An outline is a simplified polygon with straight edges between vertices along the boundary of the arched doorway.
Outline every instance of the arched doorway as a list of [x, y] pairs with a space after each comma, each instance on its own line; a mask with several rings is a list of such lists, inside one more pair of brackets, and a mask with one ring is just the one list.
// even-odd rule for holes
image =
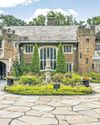
[[2, 62], [0, 62], [0, 79], [4, 79], [5, 76], [6, 78], [6, 64]]

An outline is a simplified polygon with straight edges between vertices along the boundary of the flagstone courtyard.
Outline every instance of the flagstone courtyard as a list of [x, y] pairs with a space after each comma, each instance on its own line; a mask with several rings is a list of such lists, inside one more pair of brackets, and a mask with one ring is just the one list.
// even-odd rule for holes
[[100, 125], [100, 84], [93, 84], [94, 83], [91, 84], [95, 92], [93, 94], [80, 96], [25, 96], [9, 94], [4, 91], [3, 92], [3, 87], [1, 83], [0, 86], [0, 125]]

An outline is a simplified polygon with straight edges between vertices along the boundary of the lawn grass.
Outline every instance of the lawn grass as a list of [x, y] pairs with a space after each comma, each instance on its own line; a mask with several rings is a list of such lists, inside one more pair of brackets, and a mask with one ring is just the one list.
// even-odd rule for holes
[[10, 93], [24, 95], [81, 95], [88, 94], [92, 93], [92, 89], [91, 87], [79, 86], [73, 86], [75, 87], [63, 85], [61, 83], [60, 89], [56, 90], [53, 88], [53, 84], [45, 85], [28, 86], [26, 85], [16, 84], [18, 85], [8, 86], [7, 86], [3, 89], [6, 91]]

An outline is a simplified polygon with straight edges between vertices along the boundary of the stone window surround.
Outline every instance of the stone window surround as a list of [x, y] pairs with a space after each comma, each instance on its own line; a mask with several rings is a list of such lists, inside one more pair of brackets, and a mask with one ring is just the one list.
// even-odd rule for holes
[[73, 72], [73, 62], [66, 62], [66, 67], [67, 69], [67, 64], [71, 64], [72, 71], [70, 72]]
[[26, 44], [23, 46], [24, 50], [24, 52], [23, 50], [24, 54], [33, 54], [33, 52], [27, 52], [26, 51], [26, 46], [31, 47], [33, 46], [33, 50], [34, 52], [34, 45], [32, 44]]
[[2, 52], [0, 56], [0, 58], [3, 58], [4, 56], [4, 45], [5, 41], [4, 40], [0, 41], [2, 42], [2, 48], [0, 48], [0, 49]]
[[[39, 59], [40, 57], [40, 50], [44, 48], [51, 48], [56, 49], [56, 59], [57, 61], [57, 56], [58, 48], [55, 46], [47, 46], [49, 45], [45, 46], [39, 47]], [[43, 71], [45, 70], [41, 70], [39, 71]], [[54, 71], [56, 70], [51, 70]]]
[[[64, 44], [63, 46], [63, 50], [64, 54], [73, 54], [73, 44]], [[71, 46], [71, 52], [64, 52], [64, 47], [67, 46]]]

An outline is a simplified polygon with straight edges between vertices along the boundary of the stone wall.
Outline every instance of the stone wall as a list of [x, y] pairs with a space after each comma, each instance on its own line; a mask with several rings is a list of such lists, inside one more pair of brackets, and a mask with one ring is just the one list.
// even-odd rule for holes
[[78, 66], [79, 66], [78, 68], [79, 72], [88, 72], [92, 70], [93, 59], [95, 48], [95, 27], [88, 27], [88, 28], [84, 26], [80, 27], [79, 28], [79, 29], [77, 33], [78, 35], [79, 46], [78, 47]]

